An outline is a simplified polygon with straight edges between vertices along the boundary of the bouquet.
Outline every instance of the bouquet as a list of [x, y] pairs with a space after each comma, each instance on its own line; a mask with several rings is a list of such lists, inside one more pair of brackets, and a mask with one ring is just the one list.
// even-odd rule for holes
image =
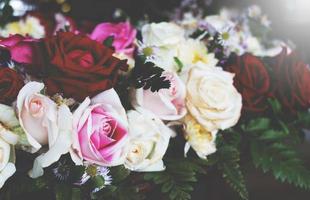
[[257, 5], [242, 12], [224, 9], [219, 14], [206, 16], [184, 13], [179, 17], [173, 16], [170, 21], [155, 23], [142, 20], [134, 25], [128, 20], [116, 23], [106, 22], [84, 26], [76, 22], [71, 18], [59, 13], [48, 16], [38, 12], [30, 12], [16, 21], [5, 23], [0, 30], [0, 189], [0, 199], [18, 199], [30, 192], [48, 192], [52, 199], [145, 199], [156, 193], [163, 199], [189, 199], [199, 177], [218, 171], [230, 186], [244, 199], [249, 198], [243, 173], [243, 166], [249, 163], [265, 172], [271, 172], [278, 181], [291, 183], [300, 188], [310, 189], [310, 171], [305, 165], [296, 146], [303, 142], [310, 123], [310, 68], [286, 42], [269, 38], [270, 22]]

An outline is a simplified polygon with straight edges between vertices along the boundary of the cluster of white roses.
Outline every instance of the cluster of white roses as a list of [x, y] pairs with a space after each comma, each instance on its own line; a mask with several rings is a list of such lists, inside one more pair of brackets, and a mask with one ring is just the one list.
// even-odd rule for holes
[[145, 25], [142, 29], [142, 42], [140, 45], [140, 53], [144, 55], [148, 62], [152, 62], [165, 70], [164, 75], [170, 82], [172, 86], [168, 89], [162, 89], [158, 92], [153, 93], [149, 90], [138, 89], [133, 92], [133, 104], [136, 109], [142, 112], [150, 111], [169, 124], [176, 124], [173, 122], [178, 122], [184, 124], [185, 128], [184, 132], [187, 143], [185, 147], [185, 155], [191, 146], [197, 153], [199, 157], [204, 158], [208, 155], [216, 151], [215, 142], [217, 130], [223, 130], [233, 126], [237, 123], [240, 116], [242, 104], [242, 100], [241, 96], [233, 85], [233, 74], [223, 71], [222, 68], [216, 66], [218, 62], [213, 53], [209, 53], [205, 43], [199, 39], [187, 38], [184, 29], [173, 23], [161, 22], [163, 23], [154, 23]]

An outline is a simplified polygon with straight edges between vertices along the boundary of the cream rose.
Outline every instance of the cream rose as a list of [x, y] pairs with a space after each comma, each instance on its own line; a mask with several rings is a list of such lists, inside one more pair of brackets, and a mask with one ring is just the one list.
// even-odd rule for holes
[[46, 151], [35, 159], [33, 168], [28, 174], [33, 178], [43, 175], [43, 168], [48, 167], [59, 159], [61, 155], [65, 154], [69, 152], [72, 144], [72, 114], [67, 106], [63, 104], [58, 107], [55, 102], [40, 93], [44, 88], [44, 84], [37, 82], [28, 82], [21, 90], [17, 98], [17, 106], [19, 121], [27, 137], [28, 142], [33, 147], [32, 152], [35, 152], [42, 148], [42, 146], [48, 145], [48, 150]]
[[200, 158], [205, 159], [209, 155], [215, 152], [216, 152], [216, 147], [215, 142], [216, 136], [216, 132], [209, 132], [194, 119], [191, 115], [187, 115], [184, 119], [185, 129], [185, 138], [187, 142], [184, 149], [185, 157], [190, 147], [192, 147]]
[[127, 115], [128, 115], [129, 125], [129, 135], [130, 141], [128, 149], [128, 152], [125, 163], [125, 167], [133, 171], [160, 171], [165, 169], [162, 159], [168, 147], [170, 138], [174, 133], [171, 129], [166, 126], [161, 120], [151, 113], [147, 112], [140, 113], [136, 111], [129, 111]]
[[140, 89], [136, 89], [132, 91], [133, 107], [137, 110], [141, 111], [146, 110], [153, 112], [156, 116], [163, 120], [178, 120], [185, 116], [186, 112], [185, 103], [186, 89], [184, 83], [180, 79], [175, 73], [164, 71], [163, 75], [166, 79], [170, 81], [170, 88], [166, 89], [161, 89], [157, 92], [152, 92], [149, 88], [148, 90]]
[[223, 130], [233, 126], [237, 123], [240, 117], [242, 105], [242, 100], [241, 96], [233, 85], [233, 79], [234, 75], [231, 73], [223, 71], [221, 68], [217, 67], [203, 69], [199, 68], [193, 68], [189, 73], [187, 84], [187, 93], [186, 104], [189, 111], [192, 116], [209, 132], [213, 132], [219, 129]]
[[184, 39], [185, 34], [183, 29], [179, 26], [173, 23], [163, 22], [159, 23], [155, 23], [147, 24], [142, 27], [142, 32], [143, 44], [146, 46], [164, 47], [171, 46], [178, 44]]

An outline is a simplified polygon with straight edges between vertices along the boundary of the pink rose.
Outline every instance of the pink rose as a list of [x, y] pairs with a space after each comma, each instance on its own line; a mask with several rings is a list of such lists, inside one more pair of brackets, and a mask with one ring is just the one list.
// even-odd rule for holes
[[77, 109], [73, 115], [73, 123], [74, 131], [77, 135], [78, 145], [76, 143], [74, 146], [81, 157], [90, 162], [103, 166], [114, 166], [124, 164], [126, 153], [125, 147], [126, 149], [128, 138], [128, 124], [125, 111], [115, 90], [112, 88], [101, 93], [90, 100], [88, 97]]
[[183, 83], [178, 76], [174, 73], [165, 71], [163, 74], [170, 82], [171, 85], [169, 89], [161, 89], [157, 92], [152, 92], [149, 88], [149, 90], [140, 89], [134, 90], [132, 94], [133, 98], [133, 102], [132, 103], [135, 109], [142, 111], [145, 109], [151, 111], [161, 119], [164, 120], [176, 120], [180, 119], [185, 116], [186, 112], [185, 103], [186, 91], [185, 87]]
[[7, 38], [0, 38], [0, 45], [3, 46], [10, 51], [11, 55], [11, 59], [19, 63], [29, 64], [34, 63], [34, 59], [35, 59], [34, 53], [33, 53], [36, 47], [35, 43], [39, 40], [37, 40], [29, 37], [25, 37], [17, 34], [11, 36]]
[[113, 36], [114, 38], [113, 42], [113, 46], [115, 49], [116, 53], [124, 53], [128, 55], [132, 55], [134, 48], [133, 43], [135, 39], [137, 31], [127, 22], [126, 22], [116, 24], [110, 23], [102, 23], [96, 26], [91, 35], [90, 34], [91, 39], [95, 40], [101, 43], [106, 40], [109, 36]]

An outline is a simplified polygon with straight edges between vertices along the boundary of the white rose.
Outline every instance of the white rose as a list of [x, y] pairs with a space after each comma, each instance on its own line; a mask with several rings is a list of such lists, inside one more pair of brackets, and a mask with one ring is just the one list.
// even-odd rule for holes
[[[10, 154], [15, 151], [10, 149], [17, 143], [19, 137], [13, 133], [8, 129], [2, 125], [2, 123], [4, 124], [5, 123], [1, 121], [0, 126], [0, 190], [8, 178], [12, 176], [15, 173], [16, 169], [14, 164], [15, 156]], [[13, 109], [7, 106], [0, 104], [0, 109], [2, 110], [4, 109], [8, 111], [8, 115], [9, 117], [12, 113]], [[1, 120], [3, 118], [2, 114], [1, 112], [0, 116]], [[13, 121], [14, 120], [14, 116], [12, 116]]]
[[14, 174], [16, 170], [15, 165], [11, 162], [9, 162], [10, 158], [10, 154], [11, 148], [10, 144], [9, 144], [4, 140], [0, 137], [0, 189], [2, 188], [6, 180]]
[[242, 100], [241, 96], [233, 85], [233, 79], [234, 75], [228, 72], [223, 71], [220, 67], [215, 67], [213, 68], [208, 68], [204, 69], [198, 68], [194, 68], [190, 71], [187, 83], [187, 93], [186, 104], [189, 111], [192, 116], [209, 132], [213, 132], [219, 129], [223, 130], [233, 126], [237, 123], [240, 117], [242, 105]]
[[145, 112], [142, 114], [136, 111], [129, 111], [128, 114], [129, 126], [130, 144], [129, 142], [128, 152], [125, 163], [125, 167], [133, 171], [160, 171], [165, 169], [162, 159], [168, 147], [170, 138], [174, 134], [172, 130], [166, 126], [163, 122], [150, 113]]
[[143, 44], [147, 46], [151, 46], [162, 47], [172, 46], [180, 43], [184, 38], [185, 33], [183, 29], [177, 25], [173, 23], [163, 22], [159, 23], [155, 23], [147, 24], [142, 27], [142, 32]]
[[43, 168], [47, 167], [59, 160], [60, 156], [69, 152], [72, 144], [72, 114], [67, 106], [63, 104], [58, 107], [55, 102], [40, 93], [40, 91], [44, 89], [44, 84], [37, 82], [29, 82], [19, 92], [17, 99], [17, 106], [19, 121], [27, 137], [29, 143], [33, 148], [33, 152], [38, 151], [44, 145], [48, 145], [48, 150], [35, 159], [33, 168], [28, 174], [33, 178], [43, 175]]
[[215, 152], [216, 152], [216, 147], [215, 142], [216, 136], [216, 132], [209, 132], [196, 121], [191, 115], [187, 115], [184, 119], [185, 129], [185, 138], [187, 141], [184, 151], [186, 157], [186, 155], [190, 147], [192, 147], [200, 158], [205, 159], [209, 155]]

